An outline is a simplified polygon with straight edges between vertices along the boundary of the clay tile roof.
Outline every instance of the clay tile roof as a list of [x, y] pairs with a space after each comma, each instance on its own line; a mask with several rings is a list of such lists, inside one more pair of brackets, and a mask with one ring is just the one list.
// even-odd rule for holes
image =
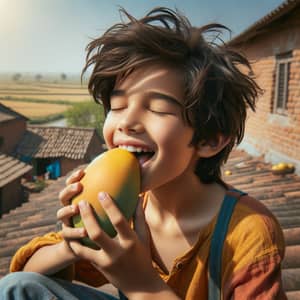
[[21, 114], [15, 111], [4, 105], [0, 102], [0, 123], [3, 122], [9, 121], [14, 119], [18, 119], [21, 118], [27, 120], [27, 118]]
[[1, 153], [0, 154], [0, 188], [1, 188], [10, 182], [22, 176], [32, 169], [32, 166], [31, 166], [20, 161], [19, 160]]
[[21, 156], [38, 158], [59, 157], [64, 157], [74, 159], [83, 159], [86, 153], [93, 136], [96, 134], [96, 129], [87, 128], [54, 127], [39, 126], [28, 126], [26, 131], [16, 149], [16, 155]]
[[[289, 299], [300, 299], [300, 184], [300, 178], [297, 174], [273, 175], [271, 171], [271, 165], [264, 162], [262, 158], [257, 157], [253, 157], [242, 151], [236, 150], [232, 152], [224, 170], [230, 170], [232, 174], [224, 177], [225, 181], [246, 192], [255, 197], [267, 206], [274, 214], [277, 218], [283, 229], [286, 242], [286, 254], [282, 266], [283, 285]], [[56, 212], [60, 205], [57, 197], [59, 192], [65, 184], [66, 176], [62, 177], [47, 187], [44, 191], [39, 194], [31, 194], [28, 202], [4, 215], [0, 221], [0, 277], [8, 273], [9, 264], [12, 256], [19, 247], [34, 237], [56, 229]]]
[[300, 5], [300, 0], [286, 0], [281, 4], [273, 10], [263, 17], [257, 21], [245, 30], [228, 42], [229, 45], [235, 45], [248, 40], [259, 34], [263, 30], [261, 29], [267, 26], [273, 22], [279, 19], [290, 12], [295, 8]]

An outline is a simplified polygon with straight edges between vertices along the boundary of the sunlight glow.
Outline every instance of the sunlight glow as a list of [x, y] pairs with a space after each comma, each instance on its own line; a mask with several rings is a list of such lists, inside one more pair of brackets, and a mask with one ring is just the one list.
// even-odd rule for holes
[[19, 2], [7, 0], [0, 0], [0, 32], [12, 32], [16, 27], [16, 26], [22, 18], [22, 11], [24, 8], [22, 4], [22, 1]]

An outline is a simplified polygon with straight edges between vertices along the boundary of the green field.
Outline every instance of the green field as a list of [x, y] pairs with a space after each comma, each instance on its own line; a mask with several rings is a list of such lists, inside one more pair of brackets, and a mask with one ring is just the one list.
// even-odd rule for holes
[[55, 119], [62, 118], [65, 111], [75, 103], [89, 101], [91, 98], [88, 92], [86, 84], [80, 84], [79, 75], [77, 80], [66, 80], [51, 78], [42, 78], [42, 80], [36, 80], [33, 78], [27, 77], [23, 77], [17, 80], [13, 80], [13, 78], [8, 76], [0, 76], [0, 102], [5, 105], [27, 117], [33, 123], [38, 120], [40, 123]]

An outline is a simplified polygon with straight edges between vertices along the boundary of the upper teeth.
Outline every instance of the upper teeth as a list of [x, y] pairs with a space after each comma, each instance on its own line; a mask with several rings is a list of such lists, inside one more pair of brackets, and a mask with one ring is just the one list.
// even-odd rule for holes
[[124, 149], [130, 152], [148, 152], [150, 151], [146, 149], [141, 147], [137, 147], [130, 145], [129, 146], [125, 145], [119, 145], [118, 147], [122, 149]]

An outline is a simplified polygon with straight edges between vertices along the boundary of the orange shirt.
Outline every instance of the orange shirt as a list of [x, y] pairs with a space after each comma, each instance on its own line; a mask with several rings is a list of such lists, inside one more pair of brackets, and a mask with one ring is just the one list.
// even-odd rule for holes
[[[272, 214], [259, 202], [248, 196], [242, 196], [237, 203], [233, 212], [224, 244], [222, 259], [222, 291], [223, 299], [287, 299], [282, 289], [281, 276], [281, 262], [284, 256], [284, 240], [281, 228]], [[153, 262], [154, 267], [166, 283], [183, 299], [207, 299], [208, 289], [208, 260], [210, 243], [216, 220], [216, 216], [199, 234], [198, 240], [192, 248], [181, 256], [175, 259], [173, 268], [170, 274], [165, 274], [158, 265]], [[61, 234], [52, 232], [42, 237], [37, 237], [18, 250], [12, 260], [10, 268], [11, 272], [22, 270], [26, 262], [34, 252], [41, 247], [57, 243], [62, 240]], [[71, 266], [70, 278], [95, 286], [99, 286], [108, 282], [92, 265], [84, 261], [80, 261]]]

